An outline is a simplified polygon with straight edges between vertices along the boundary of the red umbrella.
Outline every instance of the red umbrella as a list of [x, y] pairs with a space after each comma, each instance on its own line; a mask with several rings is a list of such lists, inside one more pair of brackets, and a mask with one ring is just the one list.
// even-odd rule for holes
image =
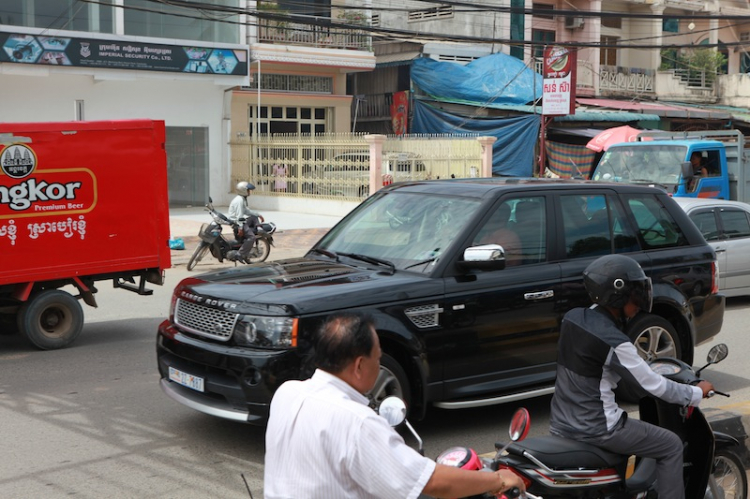
[[618, 143], [635, 141], [635, 139], [642, 130], [636, 129], [627, 125], [604, 130], [598, 134], [587, 143], [586, 147], [597, 152], [606, 151], [610, 145]]

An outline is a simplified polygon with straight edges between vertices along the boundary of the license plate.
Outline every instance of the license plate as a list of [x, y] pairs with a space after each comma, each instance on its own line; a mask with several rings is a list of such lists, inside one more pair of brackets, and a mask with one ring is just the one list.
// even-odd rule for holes
[[171, 367], [169, 367], [169, 379], [184, 386], [200, 392], [204, 392], [204, 379], [178, 370]]

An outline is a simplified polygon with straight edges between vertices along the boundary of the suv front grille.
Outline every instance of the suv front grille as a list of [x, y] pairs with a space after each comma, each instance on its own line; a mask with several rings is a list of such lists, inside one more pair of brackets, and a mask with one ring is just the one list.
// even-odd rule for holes
[[175, 306], [175, 323], [182, 328], [193, 333], [220, 341], [227, 342], [230, 338], [239, 315], [222, 310], [211, 308], [184, 300], [178, 299]]
[[433, 305], [427, 305], [410, 308], [405, 310], [405, 313], [415, 326], [419, 328], [425, 328], [439, 326], [439, 314], [444, 311], [436, 304]]

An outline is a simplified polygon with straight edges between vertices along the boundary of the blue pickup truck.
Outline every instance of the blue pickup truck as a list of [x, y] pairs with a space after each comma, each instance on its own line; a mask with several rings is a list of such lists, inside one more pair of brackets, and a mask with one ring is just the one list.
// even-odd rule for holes
[[612, 145], [602, 156], [591, 177], [594, 181], [634, 183], [660, 186], [674, 197], [694, 197], [738, 200], [746, 202], [750, 201], [750, 179], [746, 168], [744, 135], [736, 130], [721, 131], [668, 132], [656, 131], [645, 131], [639, 134], [636, 141]]

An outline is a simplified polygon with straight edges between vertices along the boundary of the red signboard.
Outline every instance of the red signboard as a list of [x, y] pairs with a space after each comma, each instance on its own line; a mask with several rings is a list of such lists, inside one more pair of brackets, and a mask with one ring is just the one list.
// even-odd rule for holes
[[408, 109], [408, 91], [401, 91], [393, 93], [393, 100], [391, 106], [391, 115], [393, 131], [394, 135], [403, 135], [407, 133]]
[[545, 48], [543, 63], [543, 96], [542, 113], [547, 116], [575, 114], [575, 98], [577, 63], [577, 50], [559, 46], [553, 46]]

